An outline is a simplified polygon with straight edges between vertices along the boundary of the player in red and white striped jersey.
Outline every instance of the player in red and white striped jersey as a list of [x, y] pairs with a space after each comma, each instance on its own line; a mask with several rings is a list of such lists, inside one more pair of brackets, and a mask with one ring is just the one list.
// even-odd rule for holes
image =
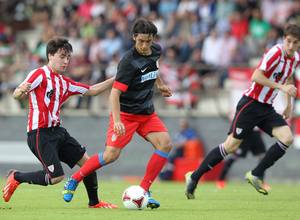
[[[294, 70], [299, 66], [300, 61], [300, 57], [299, 52], [295, 51], [293, 56], [290, 57], [286, 55], [285, 49], [283, 44], [278, 44], [274, 46], [269, 50], [265, 53], [257, 68], [257, 75], [263, 74], [266, 78], [272, 82], [280, 84], [285, 84], [288, 78], [292, 75]], [[273, 87], [273, 88], [267, 85], [263, 85], [259, 83], [254, 81], [251, 86], [244, 94], [260, 102], [265, 103], [272, 104], [279, 91], [279, 88]]]
[[[263, 57], [260, 63], [252, 75], [252, 85], [244, 94], [237, 106], [235, 116], [233, 120], [226, 140], [217, 147], [210, 151], [197, 170], [186, 175], [186, 195], [188, 199], [195, 199], [194, 193], [198, 182], [202, 175], [211, 169], [225, 158], [228, 154], [236, 151], [243, 140], [252, 132], [255, 125], [271, 136], [276, 138], [277, 142], [271, 146], [257, 166], [251, 171], [247, 172], [245, 177], [248, 182], [260, 193], [267, 195], [268, 191], [263, 186], [262, 177], [266, 169], [270, 167], [279, 159], [284, 155], [286, 151], [293, 141], [293, 135], [290, 128], [284, 119], [289, 118], [292, 111], [291, 96], [295, 97], [297, 92], [296, 88], [293, 84], [292, 75], [300, 62], [298, 50], [300, 43], [300, 27], [295, 24], [288, 24], [284, 31], [284, 40], [282, 45], [276, 45], [269, 50]], [[287, 94], [287, 105], [282, 115], [278, 114], [274, 109], [272, 104], [279, 90]]]
[[[103, 82], [91, 86], [77, 82], [63, 75], [67, 68], [71, 58], [72, 46], [65, 38], [55, 38], [48, 41], [46, 53], [47, 53], [48, 64], [30, 72], [24, 81], [15, 90], [13, 96], [17, 99], [22, 99], [29, 95], [29, 108], [27, 132], [27, 142], [32, 152], [39, 160], [43, 166], [43, 170], [26, 173], [13, 170], [9, 173], [8, 179], [3, 191], [3, 198], [7, 203], [20, 183], [27, 183], [47, 186], [58, 183], [64, 179], [64, 172], [60, 161], [64, 162], [72, 168], [76, 165], [82, 166], [89, 158], [84, 147], [78, 143], [78, 141], [69, 134], [65, 128], [61, 127], [60, 110], [63, 104], [69, 97], [73, 95], [94, 96], [111, 87], [113, 82], [114, 78], [109, 79]], [[89, 207], [96, 208], [114, 208], [115, 205], [99, 201], [97, 193], [97, 177], [95, 172], [85, 178], [84, 182], [86, 187], [89, 199]]]
[[73, 95], [81, 94], [83, 95], [89, 90], [90, 86], [77, 82], [73, 81], [73, 80], [52, 70], [48, 65], [43, 66], [30, 72], [26, 79], [25, 78], [24, 84], [30, 85], [29, 92], [29, 107], [28, 122], [27, 131], [31, 131], [40, 128], [44, 128], [56, 126], [60, 124], [60, 108], [64, 102], [69, 97]]

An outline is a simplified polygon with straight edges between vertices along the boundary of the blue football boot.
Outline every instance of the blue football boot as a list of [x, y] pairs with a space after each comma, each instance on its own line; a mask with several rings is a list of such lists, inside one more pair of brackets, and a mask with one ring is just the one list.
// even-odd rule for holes
[[148, 196], [148, 202], [147, 207], [152, 209], [156, 209], [160, 207], [160, 203], [156, 200], [152, 198], [151, 193], [150, 191], [147, 192]]
[[76, 189], [78, 185], [78, 183], [75, 179], [69, 178], [65, 185], [64, 186], [64, 191], [62, 192], [63, 194], [63, 198], [66, 202], [70, 202], [72, 199]]

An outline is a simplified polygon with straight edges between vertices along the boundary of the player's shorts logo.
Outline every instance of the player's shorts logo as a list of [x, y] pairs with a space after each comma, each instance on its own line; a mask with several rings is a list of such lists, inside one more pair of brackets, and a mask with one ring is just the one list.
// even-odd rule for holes
[[238, 135], [242, 133], [243, 129], [241, 128], [236, 128], [236, 134]]
[[48, 169], [52, 174], [54, 171], [54, 165], [53, 164], [49, 166], [48, 165]]
[[114, 132], [111, 138], [112, 143], [113, 142], [116, 141], [117, 137], [117, 136]]

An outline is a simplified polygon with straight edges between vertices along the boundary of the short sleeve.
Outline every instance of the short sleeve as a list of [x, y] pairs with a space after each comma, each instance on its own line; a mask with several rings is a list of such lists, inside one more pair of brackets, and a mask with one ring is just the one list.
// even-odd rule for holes
[[26, 82], [31, 84], [30, 92], [31, 91], [33, 90], [40, 85], [43, 79], [44, 73], [43, 75], [43, 70], [41, 69], [36, 69], [32, 71], [31, 71], [23, 82], [23, 83]]
[[274, 46], [268, 51], [264, 54], [259, 64], [257, 69], [261, 70], [265, 72], [269, 71], [272, 67], [280, 62], [282, 51], [281, 53], [281, 49], [276, 46]]
[[89, 85], [78, 82], [75, 81], [69, 78], [65, 77], [64, 79], [65, 79], [67, 83], [67, 87], [69, 96], [73, 95], [84, 94], [88, 91], [90, 87]]
[[113, 88], [115, 88], [123, 92], [127, 91], [128, 87], [129, 86], [131, 81], [134, 76], [134, 68], [128, 60], [129, 59], [122, 59], [118, 65], [116, 78], [115, 79], [113, 86]]

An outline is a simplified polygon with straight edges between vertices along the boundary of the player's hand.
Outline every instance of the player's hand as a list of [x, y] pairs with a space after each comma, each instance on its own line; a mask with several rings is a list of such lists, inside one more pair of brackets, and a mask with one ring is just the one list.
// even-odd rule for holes
[[119, 136], [125, 135], [125, 127], [123, 123], [121, 122], [116, 122], [114, 123], [114, 127], [113, 129], [116, 135]]
[[282, 114], [283, 118], [286, 119], [290, 118], [292, 114], [292, 109], [291, 105], [288, 105], [285, 109]]
[[172, 92], [170, 88], [166, 85], [160, 85], [162, 86], [158, 86], [158, 88], [161, 93], [163, 97], [168, 97], [172, 96]]
[[21, 84], [18, 88], [22, 94], [26, 94], [27, 95], [30, 90], [31, 87], [31, 83], [25, 82]]
[[282, 85], [282, 86], [281, 90], [289, 95], [293, 97], [296, 97], [297, 93], [297, 89], [294, 85], [290, 84], [286, 85]]

